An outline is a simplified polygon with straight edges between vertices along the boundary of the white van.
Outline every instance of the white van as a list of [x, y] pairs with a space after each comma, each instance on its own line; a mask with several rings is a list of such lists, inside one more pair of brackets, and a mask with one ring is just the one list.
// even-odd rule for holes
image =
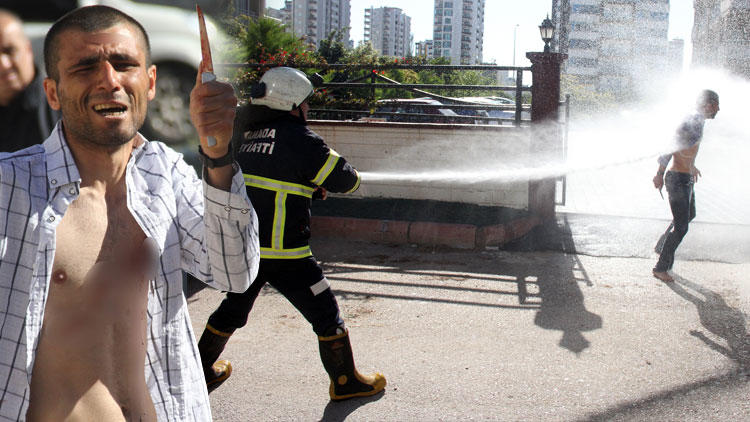
[[[157, 2], [168, 3], [164, 0], [153, 1], [141, 0], [19, 0], [9, 8], [24, 20], [24, 27], [32, 42], [38, 67], [43, 72], [43, 40], [51, 24], [65, 13], [78, 7], [98, 4], [114, 7], [131, 16], [143, 25], [149, 35], [153, 62], [157, 67], [157, 91], [155, 99], [149, 104], [149, 112], [142, 131], [149, 139], [159, 140], [175, 145], [193, 139], [196, 135], [189, 116], [189, 94], [195, 82], [197, 69], [201, 59], [200, 41], [197, 15], [193, 3], [192, 9], [153, 4]], [[212, 49], [217, 49], [227, 40], [214, 21], [207, 16], [206, 25]], [[218, 54], [214, 52], [215, 63]]]

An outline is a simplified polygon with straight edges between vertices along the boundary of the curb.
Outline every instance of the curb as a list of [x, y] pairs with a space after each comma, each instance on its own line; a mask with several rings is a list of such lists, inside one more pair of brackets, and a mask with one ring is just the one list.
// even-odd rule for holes
[[535, 216], [523, 217], [501, 224], [482, 226], [467, 224], [443, 223], [411, 221], [369, 219], [361, 218], [322, 216], [312, 216], [311, 221], [311, 231], [317, 236], [332, 238], [346, 238], [352, 240], [368, 241], [380, 243], [411, 244], [426, 246], [445, 246], [462, 249], [482, 249], [488, 246], [498, 246], [520, 238], [542, 222], [540, 218]]

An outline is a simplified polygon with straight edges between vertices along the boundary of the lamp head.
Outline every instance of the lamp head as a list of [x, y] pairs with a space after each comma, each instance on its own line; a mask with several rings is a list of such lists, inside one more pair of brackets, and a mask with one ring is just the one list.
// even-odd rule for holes
[[550, 45], [549, 45], [551, 41], [554, 37], [555, 28], [554, 24], [550, 20], [548, 15], [539, 27], [540, 33], [542, 39], [545, 43], [544, 52], [550, 52]]

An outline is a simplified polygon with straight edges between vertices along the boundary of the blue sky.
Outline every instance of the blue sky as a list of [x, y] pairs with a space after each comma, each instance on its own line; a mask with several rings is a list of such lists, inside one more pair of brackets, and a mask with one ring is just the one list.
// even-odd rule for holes
[[[525, 58], [525, 51], [542, 51], [544, 45], [539, 36], [538, 25], [551, 11], [552, 0], [486, 0], [485, 7], [484, 59], [487, 63], [494, 60], [498, 65], [512, 65], [514, 32], [516, 41], [516, 65], [530, 65]], [[432, 38], [433, 0], [351, 0], [351, 37], [356, 45], [363, 37], [364, 9], [370, 7], [400, 7], [411, 19], [411, 30], [415, 41]], [[669, 39], [680, 38], [686, 40], [686, 56], [690, 50], [689, 44], [693, 18], [693, 0], [671, 0]], [[284, 0], [266, 0], [267, 7], [283, 8]]]

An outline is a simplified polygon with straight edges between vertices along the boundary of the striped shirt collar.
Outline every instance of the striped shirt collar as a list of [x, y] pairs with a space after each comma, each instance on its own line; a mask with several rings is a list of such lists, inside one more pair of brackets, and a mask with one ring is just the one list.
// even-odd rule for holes
[[66, 142], [62, 127], [62, 121], [59, 121], [56, 125], [51, 134], [42, 144], [46, 152], [47, 166], [47, 175], [48, 185], [50, 189], [76, 182], [80, 185], [81, 179], [71, 151]]
[[[72, 183], [81, 184], [81, 178], [73, 156], [64, 133], [62, 119], [55, 126], [50, 136], [42, 144], [45, 150], [47, 159], [47, 173], [48, 185], [50, 189]], [[144, 146], [147, 142], [141, 134], [137, 132], [135, 142], [135, 147], [133, 152], [133, 156], [137, 156], [144, 150]]]

